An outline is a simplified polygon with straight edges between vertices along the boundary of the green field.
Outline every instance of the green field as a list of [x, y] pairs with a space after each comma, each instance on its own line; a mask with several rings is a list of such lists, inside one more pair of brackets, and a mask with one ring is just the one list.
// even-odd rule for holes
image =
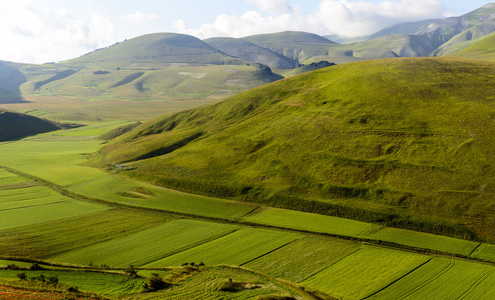
[[303, 286], [304, 285], [322, 290], [334, 296], [345, 299], [361, 299], [368, 296], [390, 284], [426, 262], [430, 259], [426, 256], [383, 248], [364, 246], [361, 249], [342, 259], [321, 272], [302, 282]]
[[0, 230], [1, 255], [41, 259], [67, 252], [79, 248], [81, 248], [119, 238], [151, 228], [156, 227], [175, 218], [151, 213], [117, 209], [110, 209], [99, 212], [36, 224], [36, 230], [34, 230], [32, 225]]
[[59, 282], [69, 286], [77, 286], [80, 291], [93, 293], [115, 297], [119, 297], [124, 295], [135, 294], [139, 293], [143, 291], [142, 287], [145, 281], [143, 278], [139, 278], [135, 279], [131, 277], [120, 274], [93, 272], [52, 270], [34, 271], [6, 270], [0, 270], [0, 278], [16, 278], [18, 273], [25, 272], [28, 278], [35, 277], [42, 275], [46, 277], [57, 276], [59, 280]]
[[22, 226], [34, 225], [38, 223], [80, 216], [106, 210], [110, 208], [102, 205], [74, 200], [70, 198], [63, 196], [43, 186], [36, 186], [17, 189], [0, 190], [0, 230]]
[[263, 212], [246, 217], [245, 220], [258, 223], [278, 226], [288, 228], [305, 230], [313, 232], [326, 233], [334, 235], [338, 235], [355, 237], [366, 236], [368, 232], [371, 232], [380, 229], [380, 226], [370, 223], [361, 222], [342, 218], [321, 215], [290, 210], [274, 209], [270, 208], [262, 211]]
[[480, 244], [479, 242], [475, 242], [441, 236], [424, 233], [392, 228], [385, 228], [370, 236], [370, 238], [397, 243], [409, 246], [437, 251], [445, 252], [453, 254], [459, 254], [468, 257]]
[[[243, 216], [253, 210], [257, 206], [250, 204], [213, 198], [184, 193], [163, 188], [117, 176], [108, 176], [92, 182], [90, 177], [87, 182], [78, 185], [70, 186], [69, 189], [78, 193], [95, 197], [114, 202], [144, 207], [212, 217], [230, 218]], [[134, 191], [140, 188], [149, 192], [149, 195]]]
[[340, 260], [346, 256], [359, 249], [360, 245], [357, 243], [347, 242], [339, 240], [309, 237], [305, 237], [296, 240], [283, 247], [278, 249], [244, 265], [245, 267], [262, 272], [262, 273], [294, 282], [300, 282], [312, 276]]
[[78, 249], [50, 258], [52, 260], [60, 262], [65, 262], [82, 265], [94, 264], [95, 265], [107, 265], [117, 267], [124, 267], [129, 265], [140, 266], [148, 264], [166, 257], [228, 234], [239, 228], [235, 226], [189, 220], [176, 220], [153, 228], [144, 230], [124, 237], [114, 239], [94, 245]]
[[471, 255], [472, 258], [479, 259], [492, 262], [495, 262], [495, 245], [487, 244], [482, 243], [477, 249], [476, 247], [476, 249]]
[[444, 258], [434, 258], [413, 272], [402, 278], [390, 286], [374, 295], [370, 299], [459, 299], [490, 299], [493, 295], [495, 291], [495, 269], [492, 265], [475, 264], [463, 261]]
[[248, 262], [286, 245], [295, 240], [301, 237], [300, 235], [269, 230], [248, 228], [243, 228], [232, 233], [211, 241], [183, 251], [165, 258], [146, 265], [148, 267], [154, 267], [173, 266], [180, 265], [185, 262], [203, 262], [208, 265], [226, 264], [227, 265], [242, 265]]

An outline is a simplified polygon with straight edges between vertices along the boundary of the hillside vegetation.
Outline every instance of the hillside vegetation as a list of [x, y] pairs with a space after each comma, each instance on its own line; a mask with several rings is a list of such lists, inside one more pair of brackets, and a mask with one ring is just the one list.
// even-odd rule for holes
[[102, 167], [114, 164], [125, 164], [130, 167], [123, 174], [169, 187], [210, 195], [382, 223], [389, 225], [469, 238], [481, 237], [494, 241], [493, 219], [495, 208], [491, 203], [494, 193], [495, 158], [492, 150], [495, 145], [493, 85], [494, 65], [485, 62], [451, 59], [422, 58], [366, 61], [329, 68], [298, 76], [252, 90], [214, 105], [165, 116], [142, 125], [105, 146], [92, 159], [92, 164]]
[[0, 109], [0, 142], [17, 139], [28, 136], [62, 129], [63, 128], [67, 128], [68, 125], [64, 125], [25, 114]]

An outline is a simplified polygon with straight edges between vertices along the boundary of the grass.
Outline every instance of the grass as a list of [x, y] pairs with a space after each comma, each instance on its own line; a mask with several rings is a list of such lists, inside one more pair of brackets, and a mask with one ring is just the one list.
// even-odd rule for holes
[[140, 266], [148, 264], [187, 249], [228, 234], [233, 231], [237, 230], [236, 226], [189, 220], [176, 220], [153, 228], [140, 231], [127, 236], [114, 239], [94, 245], [71, 251], [49, 258], [52, 260], [83, 265], [93, 264], [125, 267], [131, 264], [135, 266]]
[[355, 237], [366, 235], [367, 232], [377, 230], [381, 227], [374, 224], [361, 222], [347, 219], [295, 211], [278, 209], [265, 209], [262, 212], [247, 216], [245, 220], [258, 223], [278, 226], [286, 228], [306, 230], [311, 232], [326, 233], [336, 235]]
[[250, 261], [262, 256], [283, 246], [301, 237], [300, 235], [289, 233], [260, 229], [243, 228], [232, 233], [203, 244], [190, 248], [147, 265], [147, 267], [173, 266], [180, 265], [186, 262], [203, 262], [208, 265], [226, 264], [229, 265], [242, 265]]
[[461, 260], [455, 260], [444, 258], [435, 258], [430, 261], [413, 272], [402, 278], [390, 286], [369, 298], [370, 299], [390, 299], [389, 297], [404, 299], [448, 299], [460, 297], [467, 299], [486, 299], [490, 298], [494, 291], [494, 283], [495, 279], [493, 266], [469, 263]]
[[38, 186], [9, 190], [0, 190], [1, 199], [0, 204], [0, 230], [22, 226], [34, 225], [39, 223], [74, 217], [106, 210], [108, 207], [101, 205], [74, 200], [60, 195], [45, 187]]
[[[307, 295], [302, 291], [290, 286], [252, 272], [238, 268], [233, 268], [224, 266], [216, 267], [211, 267], [207, 266], [204, 270], [182, 281], [168, 289], [152, 293], [142, 294], [131, 299], [171, 299], [169, 300], [190, 299], [204, 300], [213, 299], [258, 299], [257, 297], [264, 295], [283, 295], [295, 297], [302, 295]], [[221, 291], [217, 291], [221, 284], [229, 281], [230, 278], [234, 282], [239, 283], [256, 284], [257, 288], [246, 288], [235, 292]]]
[[495, 245], [485, 244], [483, 243], [477, 248], [476, 249], [471, 255], [472, 258], [479, 259], [492, 262], [495, 262]]
[[314, 288], [319, 289], [336, 297], [347, 299], [362, 299], [385, 287], [394, 281], [400, 278], [429, 260], [428, 257], [416, 254], [403, 252], [382, 248], [363, 246], [361, 249], [337, 262], [321, 272], [302, 282], [302, 284]]
[[[124, 163], [136, 168], [125, 172], [126, 176], [177, 189], [217, 197], [242, 200], [278, 207], [336, 216], [466, 239], [484, 238], [490, 240], [495, 234], [493, 226], [482, 226], [495, 215], [490, 203], [493, 179], [490, 171], [495, 165], [491, 151], [495, 143], [491, 115], [495, 110], [491, 96], [495, 91], [492, 82], [495, 71], [493, 64], [480, 61], [438, 58], [407, 58], [367, 61], [340, 65], [293, 77], [249, 91], [217, 104], [162, 117], [147, 123], [107, 144], [92, 160], [93, 166]], [[173, 151], [159, 152], [198, 132], [200, 127], [202, 136]], [[478, 191], [485, 186], [483, 195]]]
[[[154, 186], [146, 183], [141, 183], [118, 176], [108, 176], [101, 179], [94, 181], [89, 180], [82, 184], [69, 187], [72, 191], [110, 201], [144, 207], [178, 212], [213, 217], [231, 218], [242, 216], [253, 210], [256, 206], [233, 201], [229, 201], [179, 192]], [[153, 194], [152, 196], [141, 194], [140, 198], [129, 197], [130, 195], [135, 194], [135, 190], [141, 188], [147, 190]]]
[[384, 241], [388, 241], [414, 247], [455, 254], [459, 254], [467, 258], [480, 244], [479, 242], [475, 242], [457, 239], [424, 233], [391, 228], [385, 228], [370, 236], [370, 238]]
[[149, 213], [115, 209], [100, 212], [78, 216], [72, 218], [40, 223], [33, 227], [32, 225], [8, 229], [0, 231], [0, 243], [2, 247], [0, 254], [4, 256], [9, 256], [42, 259], [73, 250], [77, 248], [81, 248], [115, 239], [120, 238], [151, 228], [158, 226], [173, 219], [174, 218]]
[[118, 297], [135, 294], [142, 292], [142, 287], [145, 281], [142, 277], [136, 279], [126, 275], [106, 273], [63, 270], [26, 271], [12, 270], [0, 270], [0, 278], [16, 278], [18, 273], [23, 272], [30, 278], [42, 275], [46, 277], [53, 276], [58, 276], [59, 282], [69, 286], [78, 287], [79, 291], [99, 294], [114, 297]]
[[301, 282], [333, 264], [355, 251], [359, 248], [359, 244], [337, 240], [308, 237], [304, 237], [296, 240], [285, 246], [261, 257], [244, 265], [246, 267], [277, 278], [281, 278], [293, 282]]

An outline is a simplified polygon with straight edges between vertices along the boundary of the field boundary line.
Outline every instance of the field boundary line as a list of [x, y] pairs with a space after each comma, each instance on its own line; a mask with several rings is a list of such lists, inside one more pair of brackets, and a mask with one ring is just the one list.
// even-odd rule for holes
[[367, 299], [373, 296], [386, 289], [395, 283], [404, 278], [418, 269], [432, 260], [432, 258], [431, 258], [427, 260], [414, 268], [402, 276], [394, 280], [385, 286], [367, 296], [361, 299], [363, 300]]
[[452, 253], [431, 249], [411, 246], [394, 242], [355, 236], [344, 235], [293, 228], [242, 220], [200, 215], [196, 214], [161, 209], [127, 204], [114, 201], [106, 200], [93, 197], [71, 191], [64, 187], [54, 183], [6, 166], [0, 164], [0, 168], [15, 174], [32, 180], [38, 183], [42, 186], [48, 187], [59, 194], [76, 200], [96, 203], [116, 208], [146, 211], [199, 220], [204, 221], [209, 221], [226, 224], [235, 224], [242, 225], [254, 228], [260, 228], [284, 231], [289, 232], [328, 237], [357, 242], [388, 248], [405, 251], [423, 254], [436, 255], [444, 256], [454, 258], [461, 258], [469, 261], [486, 263], [495, 266], [495, 262], [472, 258], [459, 253]]

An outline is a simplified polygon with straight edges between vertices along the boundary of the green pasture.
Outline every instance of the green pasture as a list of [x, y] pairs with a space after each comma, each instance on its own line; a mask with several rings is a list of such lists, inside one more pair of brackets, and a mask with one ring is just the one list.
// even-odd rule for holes
[[28, 278], [37, 277], [43, 275], [46, 277], [57, 276], [60, 283], [70, 286], [76, 287], [77, 286], [80, 291], [101, 294], [107, 296], [118, 297], [131, 294], [136, 294], [142, 292], [142, 287], [145, 282], [145, 278], [134, 278], [122, 274], [118, 274], [95, 272], [91, 272], [64, 270], [43, 270], [39, 271], [19, 270], [0, 270], [0, 278], [17, 278], [17, 273], [24, 272]]
[[484, 260], [492, 262], [495, 262], [495, 245], [487, 244], [483, 243], [477, 248], [476, 249], [471, 255], [472, 258]]
[[[85, 183], [74, 186], [70, 186], [69, 189], [75, 192], [110, 201], [149, 208], [166, 210], [212, 217], [229, 218], [243, 216], [256, 208], [256, 205], [189, 194], [159, 187], [118, 176], [107, 175], [106, 177], [95, 181], [89, 181]], [[139, 189], [143, 189], [149, 191], [149, 195], [134, 192]]]
[[491, 299], [495, 292], [495, 266], [469, 262], [461, 260], [442, 258], [434, 258], [417, 269], [368, 299], [466, 299]]
[[370, 236], [370, 238], [379, 240], [392, 242], [414, 247], [429, 249], [444, 252], [469, 256], [480, 244], [479, 242], [475, 242], [457, 239], [448, 237], [413, 231], [391, 228], [385, 228]]
[[[213, 267], [207, 266], [204, 270], [167, 289], [152, 293], [146, 293], [129, 298], [135, 300], [140, 299], [145, 300], [158, 299], [181, 300], [185, 299], [198, 300], [228, 299], [247, 300], [257, 299], [256, 297], [264, 295], [280, 295], [297, 297], [301, 292], [290, 286], [268, 279], [265, 277], [243, 269], [224, 266]], [[256, 284], [256, 288], [247, 288], [236, 291], [217, 291], [221, 284], [229, 281], [230, 278], [235, 283]], [[269, 299], [285, 299], [283, 298], [266, 298]]]
[[348, 299], [362, 299], [385, 287], [394, 281], [400, 278], [429, 260], [427, 256], [384, 248], [369, 246], [363, 246], [361, 249], [335, 263], [321, 272], [302, 282], [301, 284], [317, 289], [321, 290], [339, 298]]
[[124, 267], [129, 265], [140, 266], [156, 261], [179, 252], [228, 234], [238, 229], [236, 226], [190, 220], [176, 220], [156, 227], [140, 231], [121, 238], [112, 239], [108, 241], [64, 253], [50, 258], [51, 260], [82, 265], [90, 265], [88, 264], [116, 266]]
[[0, 211], [0, 230], [22, 226], [35, 225], [39, 223], [74, 217], [106, 210], [108, 207], [96, 204], [72, 200], [68, 200], [63, 202], [46, 205], [41, 205], [22, 208], [4, 211]]
[[249, 228], [243, 228], [239, 230], [211, 241], [183, 251], [146, 265], [148, 267], [176, 266], [186, 262], [203, 262], [208, 265], [226, 264], [227, 265], [242, 265], [248, 262], [286, 245], [295, 240], [301, 237], [301, 235], [270, 230]]
[[359, 249], [360, 245], [357, 243], [342, 241], [334, 239], [329, 239], [309, 237], [305, 237], [296, 240], [283, 247], [278, 249], [244, 265], [245, 267], [262, 272], [262, 273], [294, 282], [300, 282], [310, 277], [326, 268]]
[[0, 189], [2, 189], [2, 186], [9, 185], [17, 183], [26, 182], [31, 180], [28, 179], [9, 172], [2, 169], [0, 169]]
[[102, 211], [48, 222], [38, 223], [33, 227], [32, 225], [0, 230], [0, 245], [2, 245], [0, 255], [23, 257], [42, 259], [61, 254], [76, 249], [81, 248], [119, 238], [122, 238], [135, 233], [157, 226], [174, 219], [171, 217], [150, 213], [118, 209], [111, 209]]
[[336, 235], [356, 237], [366, 235], [367, 232], [377, 230], [382, 227], [377, 225], [353, 220], [335, 217], [297, 211], [271, 208], [269, 208], [257, 214], [250, 215], [243, 220], [259, 223], [278, 226], [288, 228], [304, 230], [331, 234]]

